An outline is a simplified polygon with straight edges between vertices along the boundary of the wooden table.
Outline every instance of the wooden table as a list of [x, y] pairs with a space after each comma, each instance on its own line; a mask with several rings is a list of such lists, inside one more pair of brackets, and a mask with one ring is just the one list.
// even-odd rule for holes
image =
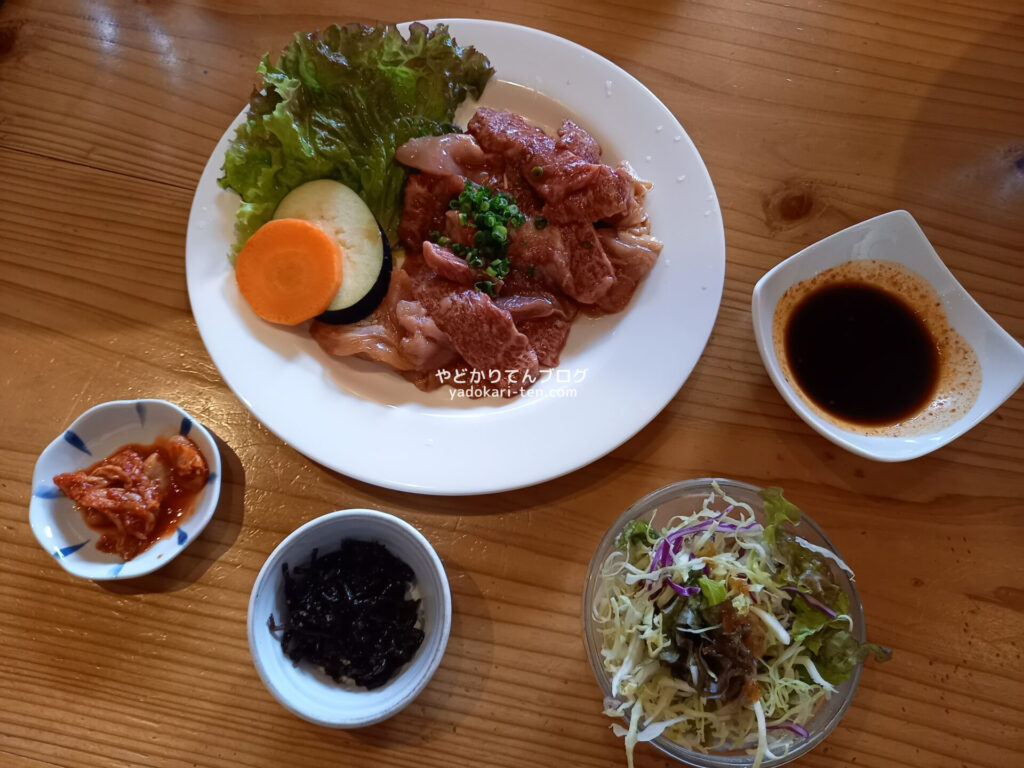
[[[729, 260], [721, 312], [705, 354], [682, 391], [654, 422], [613, 454], [562, 479], [518, 492], [474, 498], [425, 498], [377, 489], [326, 471], [271, 436], [226, 388], [200, 342], [185, 293], [184, 236], [192, 192], [209, 152], [250, 91], [258, 55], [282, 48], [293, 31], [366, 16], [367, 4], [344, 1], [10, 1], [0, 8], [0, 536], [0, 760], [2, 766], [618, 766], [624, 763], [621, 743], [610, 732], [580, 639], [581, 588], [588, 561], [603, 531], [628, 503], [669, 481], [712, 474], [782, 486], [823, 524], [856, 570], [872, 639], [895, 648], [892, 663], [867, 667], [855, 703], [831, 739], [800, 762], [801, 766], [1019, 766], [1024, 745], [1024, 397], [1021, 393], [955, 444], [910, 464], [880, 465], [842, 452], [804, 426], [773, 389], [755, 349], [749, 314], [751, 286], [773, 264], [827, 234], [889, 209], [908, 208], [972, 296], [1019, 340], [1024, 328], [1024, 3], [1005, 0], [692, 1], [419, 3], [382, 0], [372, 7], [381, 17], [483, 16], [536, 26], [591, 47], [642, 79], [678, 115], [707, 162], [724, 210]], [[378, 507], [412, 520], [432, 540], [448, 568], [455, 603], [452, 637], [442, 666], [422, 697], [394, 720], [358, 732], [333, 732], [288, 715], [260, 684], [244, 637], [247, 600], [257, 571], [272, 548], [296, 526], [331, 509]], [[193, 411], [227, 443], [224, 501], [202, 538], [165, 569], [136, 581], [99, 584], [70, 578], [35, 541], [26, 520], [32, 467], [43, 446], [89, 404], [133, 395], [167, 398]], [[637, 751], [641, 768], [671, 764], [646, 745]]]

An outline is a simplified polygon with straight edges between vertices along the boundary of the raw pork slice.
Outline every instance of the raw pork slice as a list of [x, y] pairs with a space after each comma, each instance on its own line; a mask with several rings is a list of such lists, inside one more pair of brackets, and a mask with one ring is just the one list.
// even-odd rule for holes
[[441, 277], [462, 286], [473, 286], [480, 281], [490, 281], [495, 290], [500, 290], [502, 282], [499, 278], [492, 277], [482, 270], [471, 267], [466, 260], [456, 255], [451, 250], [426, 240], [422, 245], [422, 254], [425, 265], [431, 269]]
[[389, 290], [383, 302], [368, 318], [353, 324], [337, 325], [313, 321], [309, 332], [326, 353], [336, 356], [355, 356], [382, 363], [398, 371], [427, 370], [453, 362], [458, 356], [446, 335], [439, 330], [413, 295], [410, 277], [404, 270], [396, 269], [392, 274]]
[[614, 269], [615, 277], [612, 287], [597, 303], [597, 307], [607, 313], [619, 312], [627, 306], [638, 284], [650, 272], [662, 248], [662, 244], [645, 232], [632, 233], [628, 230], [601, 229], [597, 234]]
[[499, 155], [485, 153], [471, 134], [445, 134], [440, 136], [420, 137], [408, 140], [396, 150], [395, 159], [406, 166], [434, 176], [453, 176], [467, 178], [479, 184], [494, 186], [504, 169], [504, 159]]

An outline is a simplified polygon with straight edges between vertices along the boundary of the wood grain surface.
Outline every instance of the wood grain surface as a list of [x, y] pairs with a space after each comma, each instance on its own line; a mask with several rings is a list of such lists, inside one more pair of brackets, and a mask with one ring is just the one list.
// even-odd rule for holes
[[[971, 433], [929, 457], [897, 466], [873, 463], [843, 452], [805, 427], [774, 390], [757, 356], [749, 315], [751, 286], [767, 269], [811, 242], [864, 218], [899, 207], [912, 212], [964, 287], [1018, 340], [1024, 332], [1024, 3], [1007, 0], [700, 0], [438, 2], [293, 0], [203, 1], [9, 0], [0, 11], [0, 766], [54, 766], [623, 766], [622, 743], [611, 734], [581, 643], [581, 593], [587, 563], [603, 531], [630, 502], [670, 481], [712, 474], [783, 487], [824, 526], [857, 572], [871, 639], [894, 647], [894, 661], [866, 668], [854, 705], [831, 738], [798, 763], [811, 768], [909, 766], [924, 768], [1007, 767], [1024, 763], [1024, 399], [1020, 392]], [[258, 56], [281, 48], [295, 31], [370, 16], [388, 20], [448, 16], [495, 18], [535, 26], [590, 47], [644, 81], [679, 117], [707, 162], [724, 210], [729, 263], [721, 311], [707, 350], [683, 390], [654, 422], [611, 455], [564, 478], [518, 492], [473, 498], [421, 498], [359, 484], [312, 463], [270, 435], [226, 388], [200, 342], [185, 293], [184, 238], [192, 191], [213, 145], [249, 95]], [[275, 545], [298, 525], [329, 510], [371, 506], [404, 516], [430, 537], [447, 566], [455, 602], [451, 642], [436, 677], [415, 704], [389, 722], [351, 733], [317, 728], [286, 713], [263, 688], [251, 663], [245, 636], [246, 606], [256, 572]], [[102, 584], [73, 579], [37, 544], [27, 523], [31, 472], [40, 450], [83, 409], [100, 401], [135, 396], [169, 398], [193, 412], [223, 440], [224, 500], [206, 532], [173, 563], [141, 580]], [[644, 745], [636, 762], [642, 768], [671, 764]]]

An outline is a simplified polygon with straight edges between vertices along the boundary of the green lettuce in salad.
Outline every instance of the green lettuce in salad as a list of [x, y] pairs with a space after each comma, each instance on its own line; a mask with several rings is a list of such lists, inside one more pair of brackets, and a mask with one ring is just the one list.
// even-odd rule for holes
[[468, 97], [478, 98], [493, 72], [488, 59], [473, 47], [459, 47], [443, 23], [431, 29], [414, 22], [406, 39], [395, 25], [333, 25], [321, 31], [297, 35], [274, 64], [266, 54], [257, 69], [261, 82], [251, 97], [246, 120], [239, 127], [226, 153], [220, 186], [234, 190], [243, 198], [237, 214], [234, 254], [252, 233], [271, 218], [277, 205], [288, 192], [304, 182], [325, 178], [337, 180], [354, 189], [365, 201], [390, 239], [395, 237], [400, 216], [405, 171], [394, 159], [395, 150], [410, 138], [452, 132], [455, 109]]
[[754, 768], [766, 757], [782, 755], [810, 735], [806, 728], [822, 704], [868, 655], [883, 661], [892, 655], [886, 647], [858, 642], [852, 633], [849, 598], [834, 576], [835, 569], [853, 573], [836, 554], [793, 533], [802, 513], [774, 487], [762, 492], [764, 516], [758, 519], [750, 505], [730, 498], [714, 483], [713, 490], [693, 514], [676, 516], [660, 531], [644, 519], [629, 522], [616, 541], [618, 547], [603, 564], [601, 585], [591, 613], [601, 635], [603, 664], [611, 679], [612, 695], [606, 702], [606, 715], [627, 720], [628, 726], [612, 725], [625, 739], [629, 766], [635, 744], [664, 736], [689, 749], [706, 752], [722, 749], [745, 749], [754, 756]]

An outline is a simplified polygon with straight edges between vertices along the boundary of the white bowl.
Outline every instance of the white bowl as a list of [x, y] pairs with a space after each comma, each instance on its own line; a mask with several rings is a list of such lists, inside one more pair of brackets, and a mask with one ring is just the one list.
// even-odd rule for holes
[[[213, 516], [220, 494], [221, 461], [219, 451], [211, 433], [183, 409], [167, 401], [156, 399], [110, 401], [96, 405], [82, 414], [44, 449], [35, 465], [30, 506], [30, 525], [39, 543], [72, 575], [97, 581], [132, 578], [147, 574], [167, 564], [201, 533]], [[52, 480], [55, 475], [84, 468], [109, 455], [126, 443], [150, 444], [160, 437], [167, 437], [181, 433], [196, 443], [207, 462], [210, 473], [208, 481], [196, 500], [193, 513], [173, 531], [131, 560], [125, 561], [115, 554], [101, 552], [94, 547], [99, 535], [87, 526], [71, 500], [59, 491]]]
[[[756, 341], [763, 362], [775, 386], [786, 401], [808, 425], [832, 442], [856, 454], [875, 460], [893, 462], [917, 458], [946, 445], [985, 418], [1014, 393], [1024, 380], [1024, 349], [979, 306], [947, 269], [917, 223], [908, 212], [898, 209], [847, 228], [808, 247], [777, 265], [759, 280], [753, 292], [752, 311]], [[896, 262], [925, 279], [938, 294], [950, 324], [973, 349], [981, 369], [980, 390], [972, 405], [956, 420], [930, 432], [905, 436], [864, 434], [838, 425], [828, 420], [811, 407], [784, 374], [773, 343], [773, 323], [776, 305], [790, 287], [842, 263], [860, 258]]]
[[[446, 648], [451, 624], [451, 599], [448, 581], [441, 561], [428, 541], [410, 524], [392, 515], [369, 509], [349, 509], [330, 513], [310, 521], [293, 532], [275, 549], [263, 566], [254, 584], [248, 608], [248, 639], [255, 666], [265, 686], [283, 706], [297, 716], [319, 725], [336, 728], [355, 728], [371, 725], [395, 715], [415, 699], [428, 683], [439, 665]], [[314, 548], [324, 552], [334, 551], [344, 538], [378, 541], [413, 570], [420, 593], [423, 642], [411, 661], [384, 685], [371, 691], [335, 682], [321, 670], [305, 663], [295, 665], [284, 653], [278, 637], [270, 632], [268, 620], [272, 614], [280, 622], [285, 608], [282, 563], [292, 567], [307, 563]]]

